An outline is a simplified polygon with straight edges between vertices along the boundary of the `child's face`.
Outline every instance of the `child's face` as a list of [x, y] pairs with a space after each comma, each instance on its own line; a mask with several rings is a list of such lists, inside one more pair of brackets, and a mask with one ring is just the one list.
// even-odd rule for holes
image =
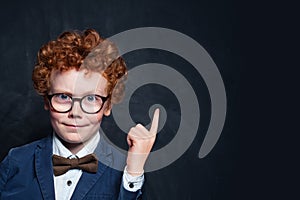
[[[71, 110], [66, 113], [62, 113], [56, 112], [52, 109], [50, 107], [48, 102], [45, 103], [45, 109], [50, 109], [50, 117], [52, 126], [54, 130], [61, 139], [68, 144], [77, 144], [81, 145], [86, 142], [90, 139], [98, 132], [103, 115], [108, 116], [111, 109], [107, 107], [107, 103], [105, 103], [100, 112], [94, 114], [90, 114], [86, 113], [81, 109], [79, 101], [75, 101]], [[107, 81], [100, 73], [96, 72], [90, 72], [86, 75], [84, 70], [77, 71], [75, 69], [64, 72], [52, 72], [50, 81], [51, 85], [49, 94], [62, 93], [71, 94], [73, 98], [80, 98], [86, 95], [91, 94], [96, 94], [105, 97], [107, 96], [106, 90]]]

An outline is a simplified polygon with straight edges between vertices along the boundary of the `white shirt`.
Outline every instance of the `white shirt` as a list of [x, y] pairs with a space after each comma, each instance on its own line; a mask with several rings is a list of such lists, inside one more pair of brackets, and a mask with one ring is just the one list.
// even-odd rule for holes
[[[80, 178], [82, 174], [82, 170], [78, 169], [72, 169], [62, 175], [58, 176], [54, 176], [54, 180], [55, 198], [57, 200], [69, 200], [71, 197]], [[100, 133], [94, 135], [92, 139], [87, 143], [84, 146], [76, 155], [73, 155], [61, 142], [57, 137], [56, 134], [53, 134], [53, 154], [55, 154], [67, 158], [76, 158], [76, 156], [80, 158], [85, 156], [94, 152], [100, 140]], [[142, 187], [144, 180], [144, 175], [136, 177], [130, 175], [127, 171], [125, 166], [122, 182], [125, 189], [129, 191], [134, 192], [138, 190]], [[134, 183], [132, 188], [129, 187], [130, 183]]]

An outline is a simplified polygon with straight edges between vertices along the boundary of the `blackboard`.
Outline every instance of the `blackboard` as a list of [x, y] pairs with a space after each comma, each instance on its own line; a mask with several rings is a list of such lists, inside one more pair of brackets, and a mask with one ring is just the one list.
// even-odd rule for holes
[[[117, 0], [103, 1], [94, 0], [86, 1], [75, 0], [71, 1], [54, 0], [50, 1], [22, 1], [10, 0], [0, 7], [1, 29], [0, 38], [1, 42], [0, 105], [0, 159], [2, 160], [10, 149], [46, 136], [51, 130], [48, 114], [43, 108], [43, 100], [35, 92], [32, 85], [31, 76], [37, 53], [41, 45], [56, 37], [65, 30], [95, 28], [103, 37], [107, 38], [128, 30], [146, 27], [158, 27], [182, 33], [201, 45], [216, 65], [224, 84], [226, 95], [226, 120], [219, 139], [210, 152], [203, 158], [199, 158], [198, 154], [206, 134], [210, 120], [212, 103], [205, 80], [197, 72], [194, 67], [183, 58], [166, 50], [149, 48], [133, 51], [124, 55], [125, 60], [129, 69], [147, 63], [158, 63], [170, 66], [183, 75], [192, 87], [196, 95], [201, 111], [201, 118], [195, 138], [186, 151], [176, 160], [169, 165], [161, 169], [147, 173], [144, 193], [145, 199], [212, 199], [216, 200], [235, 199], [246, 199], [242, 192], [252, 185], [246, 182], [248, 177], [240, 165], [241, 145], [240, 104], [239, 92], [241, 88], [240, 83], [245, 70], [243, 46], [245, 37], [249, 36], [243, 29], [246, 25], [243, 17], [249, 13], [251, 9], [232, 1], [161, 0], [143, 1], [134, 0], [126, 1]], [[149, 123], [148, 111], [151, 105], [158, 103], [163, 105], [168, 115], [165, 125], [159, 135], [153, 150], [161, 148], [170, 143], [175, 136], [180, 122], [181, 111], [180, 103], [169, 89], [158, 84], [153, 83], [138, 88], [132, 96], [130, 110], [133, 120], [145, 123]], [[123, 132], [115, 125], [113, 115], [104, 120], [102, 125], [104, 130]], [[125, 133], [117, 136], [108, 136], [120, 146], [126, 148]]]

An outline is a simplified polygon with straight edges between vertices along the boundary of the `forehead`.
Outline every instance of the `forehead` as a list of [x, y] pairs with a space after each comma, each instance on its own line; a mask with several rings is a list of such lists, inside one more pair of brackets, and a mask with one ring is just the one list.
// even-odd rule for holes
[[63, 72], [58, 71], [54, 71], [51, 73], [50, 82], [50, 91], [53, 93], [58, 93], [63, 92], [70, 93], [74, 95], [82, 95], [86, 94], [95, 93], [100, 95], [104, 95], [108, 94], [106, 92], [107, 80], [103, 77], [101, 73], [84, 70], [80, 70], [73, 69]]

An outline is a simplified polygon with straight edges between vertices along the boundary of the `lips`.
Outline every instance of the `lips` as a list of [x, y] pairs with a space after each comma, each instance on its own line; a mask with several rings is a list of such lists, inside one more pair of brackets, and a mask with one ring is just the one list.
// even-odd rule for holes
[[61, 123], [64, 125], [71, 128], [79, 128], [87, 126], [85, 125], [71, 124], [65, 123]]

